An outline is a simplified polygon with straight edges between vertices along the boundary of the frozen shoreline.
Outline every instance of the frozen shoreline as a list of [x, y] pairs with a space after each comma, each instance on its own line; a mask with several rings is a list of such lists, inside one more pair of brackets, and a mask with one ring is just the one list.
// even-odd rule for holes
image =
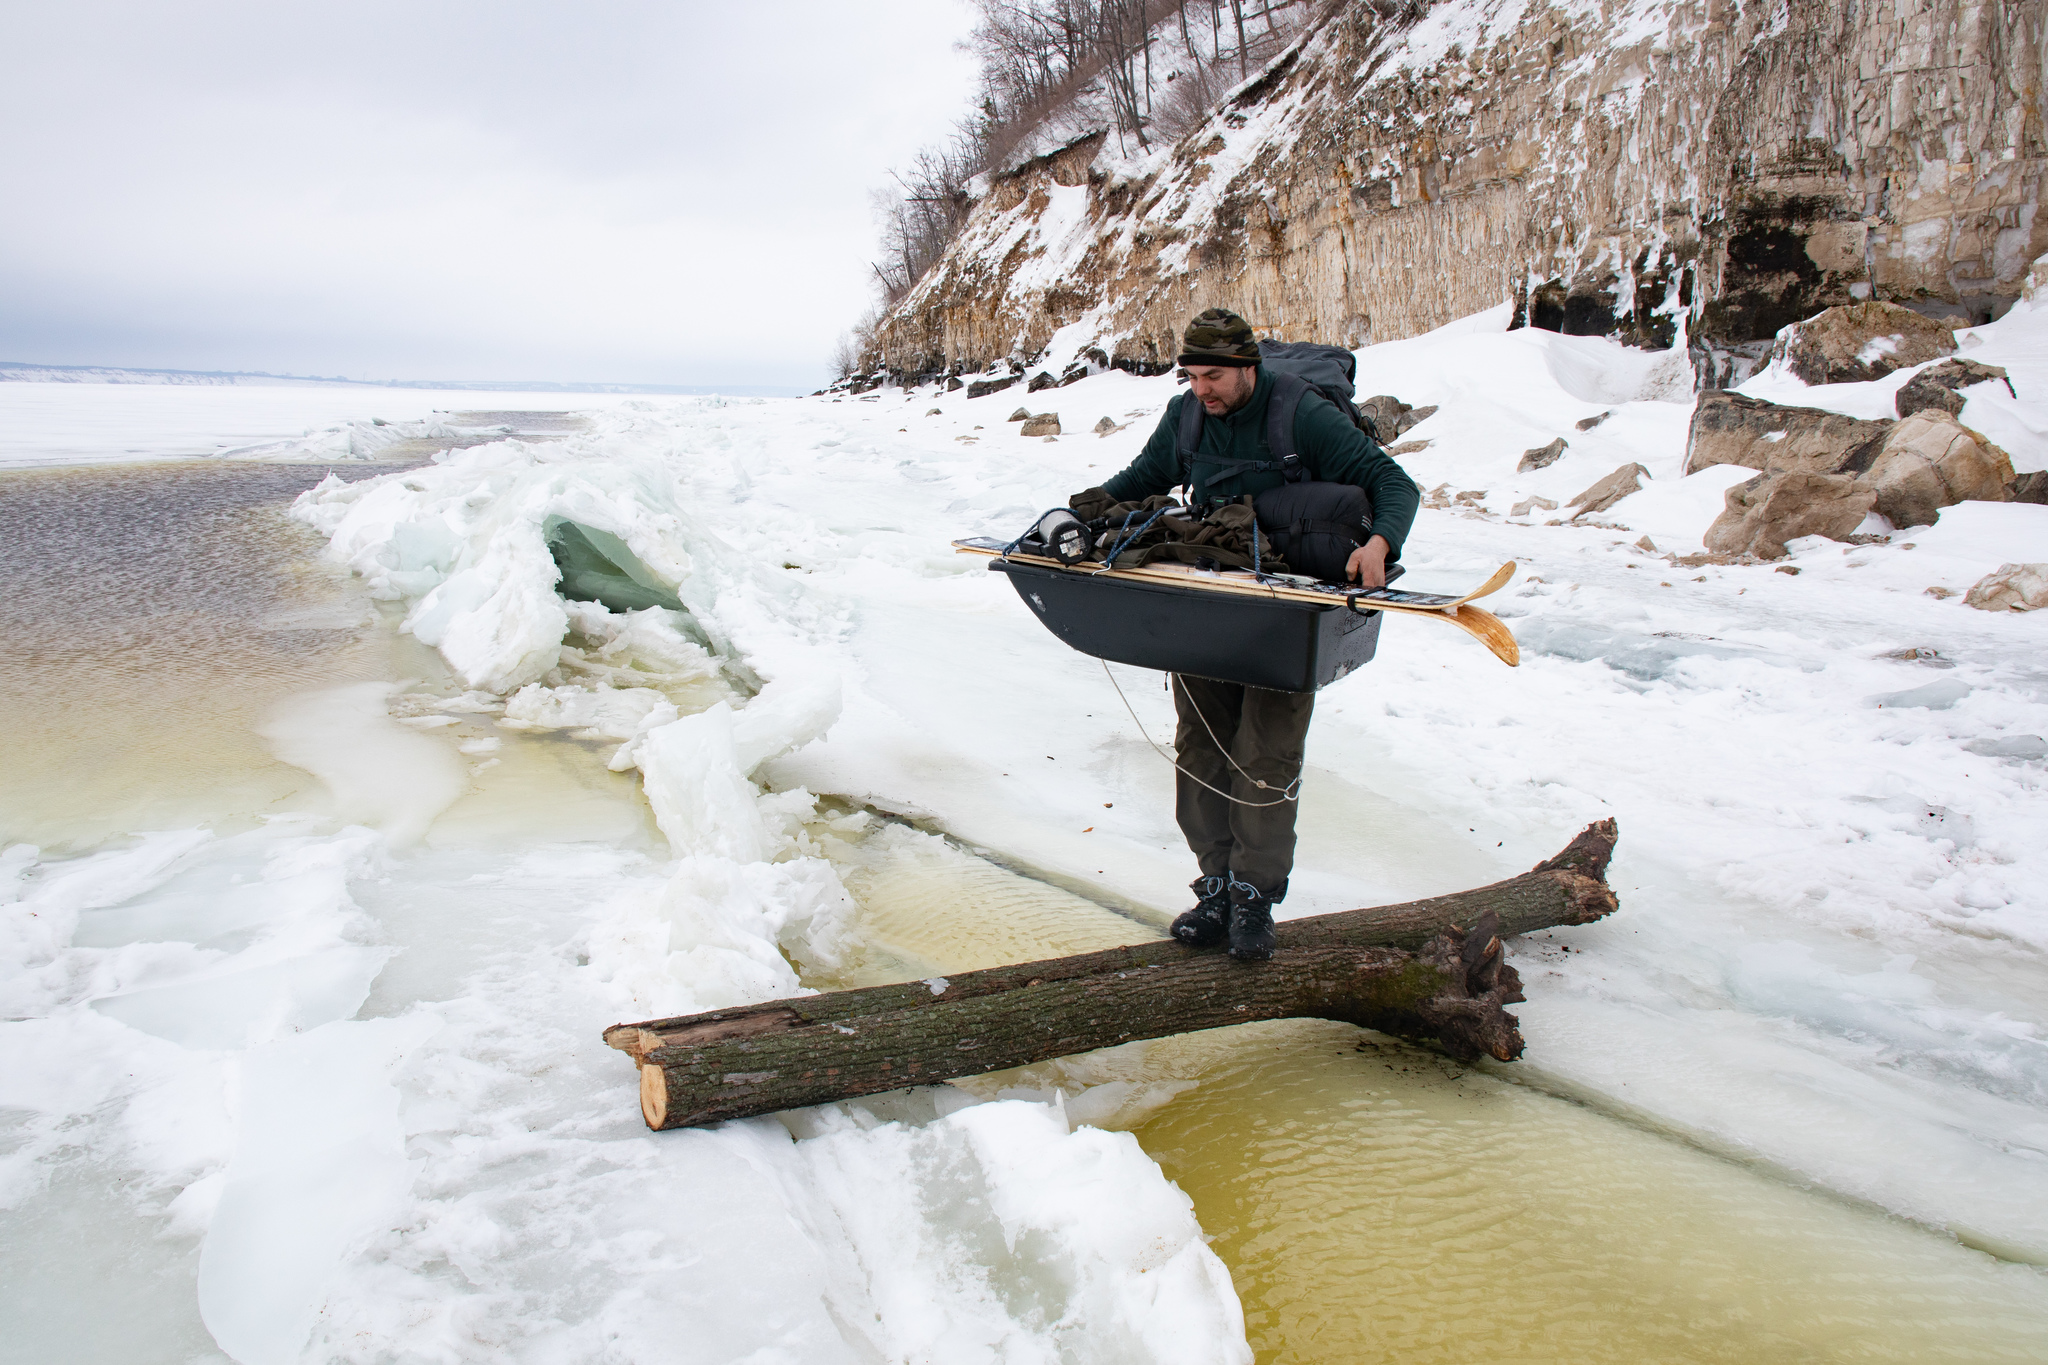
[[[844, 894], [806, 827], [812, 792], [906, 812], [1101, 899], [1171, 913], [1191, 872], [1171, 819], [1169, 772], [1131, 727], [1095, 662], [1063, 650], [951, 536], [1000, 533], [1135, 454], [1173, 383], [1110, 374], [1040, 398], [1078, 432], [1107, 414], [1128, 431], [1027, 442], [1001, 421], [1015, 395], [621, 403], [554, 444], [482, 444], [408, 473], [309, 496], [304, 513], [451, 670], [402, 717], [381, 695], [330, 693], [272, 741], [330, 791], [285, 821], [227, 839], [167, 834], [65, 862], [8, 852], [17, 895], [5, 981], [16, 1038], [51, 1063], [10, 1092], [39, 1135], [3, 1168], [28, 1198], [71, 1115], [122, 1114], [102, 1152], [146, 1171], [187, 1239], [227, 1216], [198, 1270], [207, 1322], [240, 1359], [283, 1358], [299, 1319], [247, 1317], [249, 1286], [317, 1313], [318, 1348], [341, 1359], [345, 1334], [434, 1341], [453, 1358], [508, 1323], [556, 1323], [571, 1357], [615, 1329], [651, 1343], [682, 1320], [829, 1359], [850, 1305], [888, 1305], [877, 1348], [1029, 1353], [1163, 1313], [1191, 1326], [1142, 1348], [1166, 1359], [1228, 1332], [1191, 1215], [1127, 1136], [1067, 1130], [1034, 1104], [967, 1110], [925, 1127], [870, 1128], [852, 1106], [823, 1146], [764, 1147], [752, 1126], [653, 1148], [637, 1128], [625, 1065], [559, 1019], [663, 1013], [792, 990], [787, 954], [822, 964], [843, 950]], [[2039, 763], [1972, 752], [1973, 742], [2048, 733], [2041, 618], [1990, 615], [1926, 598], [2043, 541], [2042, 508], [1970, 505], [1887, 547], [1802, 546], [1791, 565], [1685, 571], [1631, 546], [1693, 550], [1725, 482], [1678, 479], [1686, 406], [1624, 397], [1642, 358], [1601, 341], [1474, 330], [1364, 352], [1362, 389], [1440, 405], [1406, 464], [1422, 484], [1486, 490], [1481, 513], [1425, 512], [1411, 543], [1409, 587], [1457, 586], [1514, 557], [1525, 575], [1497, 600], [1526, 653], [1512, 674], [1451, 629], [1391, 621], [1375, 664], [1324, 694], [1311, 740], [1295, 915], [1458, 888], [1528, 866], [1590, 817], [1619, 818], [1621, 916], [1570, 934], [1571, 955], [1521, 944], [1529, 1057], [1513, 1073], [2025, 1263], [2048, 1261], [2048, 883]], [[265, 1130], [308, 1108], [254, 1109], [233, 1090], [323, 1046], [354, 1089], [334, 1126], [380, 1206], [318, 1212], [318, 1188], [264, 1167]], [[681, 626], [561, 604], [544, 538], [551, 517], [616, 537], [687, 609]], [[539, 770], [491, 816], [461, 813], [555, 726], [645, 779], [660, 835], [617, 793], [592, 796], [578, 835], [549, 834], [552, 783]], [[1074, 1271], [1063, 1298], [1017, 1297], [1016, 1247], [1079, 1225], [1074, 1200], [1139, 1217], [1182, 1259], [1170, 1311], [1107, 1231], [1077, 1231], [1045, 1253]], [[1654, 481], [1591, 528], [1518, 524], [1500, 514], [1530, 492], [1567, 495], [1630, 458]], [[651, 1236], [705, 1276], [667, 1304], [596, 1287]], [[330, 1232], [300, 1269], [260, 1264], [266, 1179]], [[1980, 330], [2023, 394], [2048, 392], [2038, 318]], [[792, 1220], [786, 1240], [749, 1243], [766, 1281], [716, 1261], [715, 1229], [748, 1226], [766, 1207]], [[971, 1244], [919, 1198], [1000, 1204], [1008, 1248]], [[412, 887], [530, 928], [504, 939], [396, 905]], [[57, 1066], [81, 1050], [126, 1049], [152, 1080]], [[597, 1193], [574, 1208], [519, 1161], [562, 1162]], [[1574, 445], [1552, 469], [1507, 477], [1518, 452], [1564, 431]], [[634, 1183], [673, 1180], [672, 1213], [635, 1225]], [[137, 998], [208, 999], [205, 1037]], [[1163, 695], [1124, 683], [1155, 738], [1169, 729]], [[577, 1260], [544, 1246], [548, 1216], [578, 1223]], [[1948, 669], [1885, 656], [1901, 646], [1935, 646]], [[1932, 704], [1870, 705], [1941, 682]], [[1569, 424], [1609, 406], [1616, 415], [1582, 437]], [[543, 846], [512, 858], [505, 831]]]
[[603, 411], [638, 396], [450, 390], [377, 389], [283, 384], [256, 386], [121, 385], [0, 382], [0, 470], [227, 457], [256, 448], [292, 442], [301, 461], [376, 459], [387, 436], [381, 424], [404, 424], [414, 436], [444, 429], [448, 413], [576, 408]]

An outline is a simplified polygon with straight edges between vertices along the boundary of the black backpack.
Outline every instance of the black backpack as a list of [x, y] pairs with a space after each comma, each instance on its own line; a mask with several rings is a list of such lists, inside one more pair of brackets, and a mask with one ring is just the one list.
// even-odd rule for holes
[[1308, 342], [1261, 342], [1261, 363], [1276, 376], [1289, 375], [1303, 379], [1334, 404], [1377, 445], [1380, 439], [1374, 420], [1355, 405], [1355, 354], [1339, 346]]
[[[1363, 490], [1351, 485], [1310, 481], [1293, 442], [1293, 423], [1301, 402], [1312, 389], [1332, 402], [1376, 445], [1380, 439], [1371, 418], [1355, 406], [1355, 355], [1339, 346], [1305, 342], [1288, 343], [1260, 342], [1261, 365], [1268, 370], [1274, 388], [1268, 407], [1267, 441], [1272, 460], [1227, 462], [1218, 469], [1217, 478], [1258, 471], [1280, 471], [1286, 483], [1254, 498], [1259, 524], [1294, 571], [1332, 582], [1342, 582], [1349, 555], [1365, 539], [1372, 512]], [[1206, 413], [1191, 393], [1183, 397], [1176, 440], [1182, 485], [1189, 485]]]

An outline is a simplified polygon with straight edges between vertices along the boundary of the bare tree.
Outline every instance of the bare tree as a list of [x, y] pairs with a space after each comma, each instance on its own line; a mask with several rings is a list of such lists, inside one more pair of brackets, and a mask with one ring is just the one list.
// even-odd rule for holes
[[[979, 107], [942, 145], [923, 150], [876, 199], [882, 257], [872, 264], [878, 290], [886, 303], [899, 301], [937, 261], [962, 227], [972, 204], [967, 188], [976, 175], [1001, 168], [1035, 131], [1063, 113], [1103, 118], [1126, 149], [1148, 150], [1159, 140], [1175, 141], [1206, 118], [1224, 92], [1276, 55], [1309, 15], [1309, 0], [1259, 0], [1255, 10], [1243, 0], [972, 0], [979, 18], [969, 45], [981, 60]], [[1372, 5], [1414, 8], [1425, 0], [1368, 0]], [[1207, 8], [1208, 34], [1189, 14]], [[1155, 48], [1167, 76], [1155, 80]], [[1217, 69], [1227, 63], [1236, 67], [1235, 80]]]

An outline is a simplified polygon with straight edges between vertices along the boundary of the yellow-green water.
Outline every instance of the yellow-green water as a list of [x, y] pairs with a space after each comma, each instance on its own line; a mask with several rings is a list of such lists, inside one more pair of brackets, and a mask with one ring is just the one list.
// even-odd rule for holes
[[[1389, 1039], [1323, 1021], [1281, 1021], [1155, 1041], [967, 1082], [979, 1094], [1063, 1091], [1072, 1114], [1131, 1131], [1188, 1196], [1242, 1297], [1249, 1339], [1263, 1365], [1360, 1365], [1364, 1362], [1615, 1362], [1971, 1362], [2048, 1360], [2048, 1275], [1967, 1249], [1938, 1233], [1780, 1181], [1769, 1174], [1516, 1082], [1512, 1066], [1478, 1071]], [[894, 826], [839, 852], [874, 952], [854, 975], [875, 981], [1083, 951], [1147, 937], [1148, 926], [974, 857], [932, 836]]]
[[[391, 714], [427, 723], [442, 749], [481, 740], [489, 749], [456, 761], [460, 788], [434, 816], [428, 844], [510, 844], [525, 834], [558, 842], [589, 840], [657, 851], [662, 846], [634, 774], [609, 772], [604, 763], [617, 745], [505, 730], [488, 714], [437, 717], [427, 702], [461, 692], [436, 654], [395, 630], [399, 607], [374, 601], [346, 569], [320, 559], [321, 537], [288, 515], [289, 500], [326, 477], [326, 467], [187, 461], [167, 464], [15, 471], [0, 475], [0, 637], [12, 641], [15, 657], [0, 673], [0, 704], [8, 720], [0, 739], [0, 843], [38, 844], [47, 856], [83, 851], [136, 831], [203, 825], [225, 833], [271, 815], [300, 811], [341, 814], [321, 777], [278, 756], [277, 720], [354, 684], [416, 690], [389, 703]], [[372, 723], [404, 738], [378, 702]]]
[[14, 655], [0, 675], [0, 706], [7, 716], [6, 761], [0, 764], [0, 840], [37, 843], [50, 853], [79, 850], [132, 831], [196, 824], [229, 810], [249, 817], [281, 810], [319, 783], [272, 756], [257, 731], [264, 716], [284, 696], [310, 688], [389, 675], [389, 633], [371, 630], [376, 614], [342, 569], [318, 562], [319, 537], [284, 514], [289, 498], [322, 478], [324, 469], [191, 462], [167, 465], [20, 471], [0, 476], [0, 631]]

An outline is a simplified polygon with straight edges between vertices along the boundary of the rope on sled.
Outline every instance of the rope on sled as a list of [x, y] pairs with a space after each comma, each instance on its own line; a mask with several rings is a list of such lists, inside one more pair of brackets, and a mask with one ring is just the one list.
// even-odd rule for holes
[[1251, 775], [1240, 766], [1221, 743], [1202, 709], [1175, 674], [1168, 674], [1171, 685], [1180, 686], [1180, 695], [1185, 696], [1204, 726], [1217, 750], [1242, 777], [1264, 791], [1277, 791], [1282, 794], [1274, 800], [1258, 802], [1246, 801], [1216, 787], [1180, 765], [1176, 757], [1162, 749], [1150, 736], [1105, 660], [1101, 660], [1103, 668], [1141, 735], [1152, 748], [1178, 771], [1209, 791], [1235, 804], [1253, 808], [1266, 808], [1297, 800], [1302, 775], [1300, 771], [1285, 787], [1276, 787]]
[[[1135, 530], [1122, 535], [1103, 556], [1103, 572], [1113, 567], [1117, 556], [1127, 547], [1145, 534], [1166, 512], [1184, 510], [1177, 506], [1168, 506], [1157, 509]], [[1121, 530], [1127, 529], [1136, 512], [1126, 514]]]

